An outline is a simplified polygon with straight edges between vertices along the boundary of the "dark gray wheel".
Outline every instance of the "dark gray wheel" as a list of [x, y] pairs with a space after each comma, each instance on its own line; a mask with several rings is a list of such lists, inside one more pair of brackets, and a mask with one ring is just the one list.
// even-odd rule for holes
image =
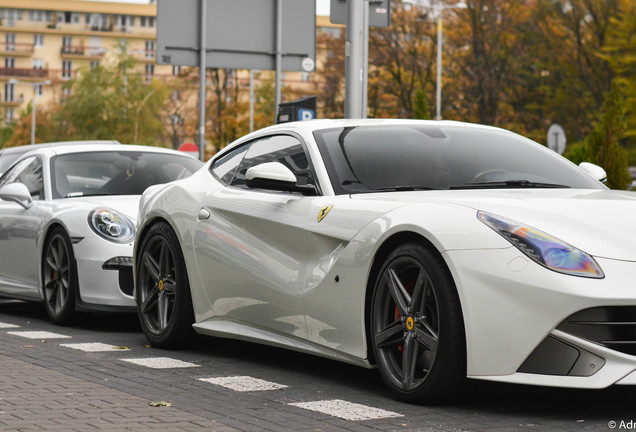
[[52, 231], [45, 245], [42, 266], [43, 289], [47, 314], [54, 323], [60, 325], [69, 324], [75, 317], [75, 298], [77, 291], [77, 275], [71, 241], [62, 227], [56, 227]]
[[188, 342], [194, 334], [192, 327], [194, 319], [190, 290], [184, 259], [176, 236], [171, 227], [165, 222], [159, 222], [152, 226], [143, 240], [137, 256], [136, 274], [138, 313], [142, 329], [150, 343], [154, 346], [164, 348], [175, 348]]
[[446, 401], [454, 395], [464, 380], [466, 373], [465, 339], [462, 315], [457, 292], [451, 276], [439, 254], [417, 243], [407, 243], [393, 250], [384, 261], [376, 280], [371, 313], [371, 335], [374, 352], [380, 373], [385, 383], [397, 397], [408, 402], [435, 403]]

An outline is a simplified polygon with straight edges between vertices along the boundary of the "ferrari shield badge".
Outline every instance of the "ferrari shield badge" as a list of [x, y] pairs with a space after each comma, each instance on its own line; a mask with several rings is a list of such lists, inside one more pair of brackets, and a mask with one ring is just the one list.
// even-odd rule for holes
[[333, 207], [332, 205], [326, 205], [322, 207], [318, 214], [317, 221], [320, 222], [322, 221]]

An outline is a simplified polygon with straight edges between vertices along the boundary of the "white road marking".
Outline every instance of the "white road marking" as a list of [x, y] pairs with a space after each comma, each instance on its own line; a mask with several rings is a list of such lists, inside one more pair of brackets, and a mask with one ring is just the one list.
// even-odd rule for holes
[[336, 399], [334, 400], [327, 400], [311, 402], [290, 403], [289, 405], [309, 410], [326, 414], [346, 420], [355, 421], [399, 417], [403, 417], [403, 415], [393, 412], [341, 400]]
[[74, 344], [60, 344], [60, 346], [80, 350], [86, 352], [97, 352], [120, 351], [129, 351], [131, 348], [119, 348], [112, 345], [101, 343], [78, 343]]
[[193, 363], [185, 362], [179, 360], [166, 357], [156, 357], [152, 358], [143, 358], [121, 359], [123, 361], [129, 362], [138, 365], [150, 368], [157, 369], [184, 368], [195, 367], [199, 367], [199, 365]]
[[203, 378], [199, 378], [198, 380], [227, 388], [238, 392], [242, 392], [265, 391], [282, 389], [288, 387], [285, 385], [279, 384], [252, 377], [248, 376], [235, 376], [231, 377]]
[[64, 335], [45, 331], [12, 331], [7, 333], [9, 334], [26, 338], [33, 339], [52, 339], [71, 338], [71, 336]]
[[20, 326], [13, 324], [5, 323], [1, 323], [0, 321], [0, 329], [17, 328], [21, 327]]

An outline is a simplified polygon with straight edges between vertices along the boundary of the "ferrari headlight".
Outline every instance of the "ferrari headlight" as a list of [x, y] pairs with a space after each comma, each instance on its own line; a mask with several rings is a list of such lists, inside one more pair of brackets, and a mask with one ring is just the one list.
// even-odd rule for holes
[[546, 233], [527, 225], [499, 216], [479, 210], [477, 217], [488, 226], [505, 238], [524, 254], [542, 266], [560, 273], [591, 278], [604, 278], [604, 273], [592, 256]]
[[134, 225], [128, 218], [112, 209], [104, 208], [96, 208], [89, 213], [88, 221], [90, 226], [98, 235], [107, 240], [118, 243], [127, 243], [133, 241], [134, 237]]

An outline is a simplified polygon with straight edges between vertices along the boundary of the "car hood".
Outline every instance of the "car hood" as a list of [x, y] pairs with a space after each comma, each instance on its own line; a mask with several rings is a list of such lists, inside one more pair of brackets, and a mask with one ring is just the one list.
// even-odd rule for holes
[[107, 207], [123, 214], [134, 222], [136, 222], [139, 203], [141, 196], [139, 195], [118, 195], [114, 196], [110, 195], [108, 196], [94, 196], [67, 198], [60, 200], [62, 205], [65, 207], [75, 207], [79, 206], [92, 209], [99, 207]]
[[378, 194], [354, 195], [353, 199], [385, 200], [398, 202], [403, 205], [430, 202], [466, 207], [489, 212], [515, 220], [546, 232], [594, 256], [622, 260], [636, 261], [636, 193], [620, 191], [567, 189], [508, 189], [504, 190], [469, 190], [405, 192]]

